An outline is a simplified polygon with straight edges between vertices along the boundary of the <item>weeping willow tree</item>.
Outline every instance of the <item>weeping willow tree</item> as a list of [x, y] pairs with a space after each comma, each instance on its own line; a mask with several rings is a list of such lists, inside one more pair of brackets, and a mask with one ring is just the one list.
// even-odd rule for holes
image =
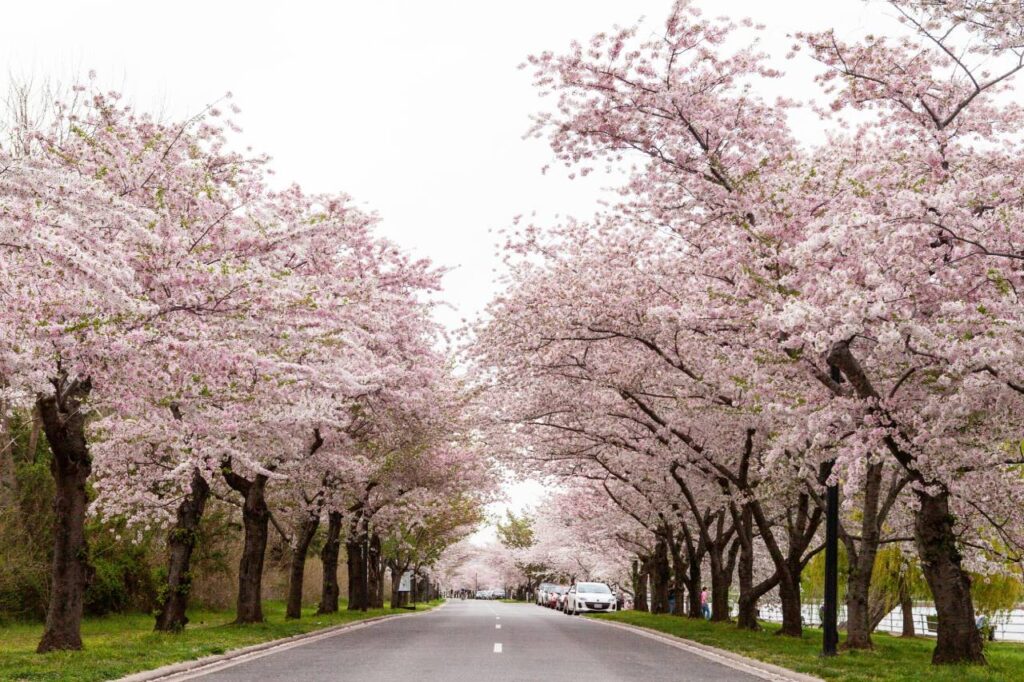
[[976, 612], [981, 615], [985, 616], [991, 627], [1000, 621], [1005, 622], [1009, 616], [1009, 612], [1019, 604], [1024, 596], [1024, 583], [1020, 580], [1018, 567], [1018, 575], [1006, 574], [972, 575], [972, 595], [974, 600]]
[[[801, 573], [801, 594], [804, 601], [816, 603], [821, 603], [824, 597], [825, 569], [824, 553], [819, 553], [812, 558]], [[847, 591], [849, 569], [846, 549], [841, 543], [838, 548], [838, 595], [845, 595]]]
[[871, 631], [874, 631], [885, 617], [894, 609], [899, 607], [902, 615], [902, 637], [915, 637], [916, 631], [913, 615], [913, 604], [915, 600], [930, 599], [931, 595], [916, 556], [905, 551], [899, 546], [893, 545], [879, 550], [873, 569], [869, 603]]

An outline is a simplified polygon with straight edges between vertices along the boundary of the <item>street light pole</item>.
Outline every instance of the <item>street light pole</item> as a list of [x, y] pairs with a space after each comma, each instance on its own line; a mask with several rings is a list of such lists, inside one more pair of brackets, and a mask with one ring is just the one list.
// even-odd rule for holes
[[823, 608], [823, 645], [822, 656], [833, 656], [837, 655], [838, 633], [837, 623], [838, 609], [838, 536], [839, 496], [838, 485], [828, 485], [826, 492], [825, 565], [824, 603]]

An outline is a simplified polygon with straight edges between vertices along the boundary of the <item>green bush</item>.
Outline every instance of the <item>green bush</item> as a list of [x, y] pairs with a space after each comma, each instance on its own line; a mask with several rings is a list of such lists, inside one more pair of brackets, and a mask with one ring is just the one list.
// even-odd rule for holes
[[103, 615], [114, 612], [124, 612], [130, 610], [150, 612], [155, 604], [157, 586], [154, 568], [153, 533], [145, 533], [139, 538], [119, 520], [113, 522], [91, 523], [87, 529], [90, 545], [90, 559], [95, 572], [85, 596], [85, 610], [88, 615]]

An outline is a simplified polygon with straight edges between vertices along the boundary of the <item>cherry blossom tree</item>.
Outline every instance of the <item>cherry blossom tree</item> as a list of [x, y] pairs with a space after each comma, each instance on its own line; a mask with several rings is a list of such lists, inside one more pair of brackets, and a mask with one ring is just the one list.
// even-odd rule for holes
[[53, 455], [52, 470], [56, 485], [54, 551], [50, 607], [39, 651], [82, 648], [79, 630], [85, 585], [91, 580], [84, 526], [87, 501], [86, 483], [91, 473], [92, 460], [85, 434], [89, 399], [102, 382], [111, 363], [131, 363], [133, 345], [146, 341], [147, 333], [134, 327], [156, 311], [135, 280], [129, 255], [152, 245], [153, 237], [145, 227], [150, 219], [146, 212], [108, 191], [96, 178], [70, 171], [46, 158], [16, 157], [0, 152], [0, 220], [5, 319], [0, 346], [2, 380], [12, 400], [32, 396]]
[[[270, 192], [263, 174], [265, 159], [244, 157], [227, 149], [227, 130], [236, 128], [214, 106], [188, 121], [163, 123], [120, 103], [116, 94], [78, 88], [79, 106], [58, 105], [49, 130], [19, 132], [18, 158], [3, 152], [3, 269], [10, 283], [2, 369], [11, 400], [35, 397], [52, 451], [58, 491], [53, 600], [41, 650], [80, 647], [81, 597], [90, 572], [84, 534], [87, 480], [97, 487], [97, 512], [127, 515], [132, 522], [170, 524], [168, 583], [162, 594], [157, 629], [181, 630], [188, 596], [190, 556], [208, 495], [239, 499], [245, 532], [238, 598], [238, 622], [262, 621], [260, 585], [271, 510], [266, 493], [270, 482], [315, 479], [323, 488], [352, 464], [353, 429], [369, 395], [407, 413], [439, 400], [437, 378], [447, 370], [431, 347], [438, 337], [426, 297], [437, 288], [439, 272], [374, 235], [375, 217], [354, 209], [345, 195], [309, 196], [296, 187]], [[326, 493], [318, 489], [308, 503], [318, 510]]]
[[[826, 148], [810, 149], [791, 131], [785, 114], [794, 102], [765, 102], [751, 85], [779, 75], [752, 46], [729, 50], [726, 41], [738, 28], [727, 20], [704, 20], [689, 3], [679, 2], [658, 39], [638, 40], [637, 28], [603, 34], [559, 57], [547, 52], [531, 59], [540, 88], [559, 95], [556, 109], [537, 118], [536, 134], [548, 134], [558, 159], [586, 174], [602, 165], [627, 171], [619, 212], [632, 224], [675, 234], [698, 261], [693, 273], [718, 291], [710, 309], [725, 309], [747, 334], [737, 358], [753, 365], [739, 376], [757, 379], [758, 392], [785, 427], [771, 443], [767, 460], [833, 480], [886, 457], [905, 479], [914, 500], [916, 545], [940, 615], [934, 662], [983, 661], [958, 537], [989, 552], [1019, 544], [1011, 505], [977, 512], [976, 491], [998, 489], [1000, 500], [1017, 500], [1017, 454], [1006, 446], [1017, 441], [1016, 319], [1016, 189], [1004, 169], [1015, 167], [1019, 108], [1001, 100], [1019, 66], [1019, 7], [995, 3], [896, 2], [911, 35], [847, 45], [831, 33], [801, 37], [829, 70], [822, 81], [836, 93], [835, 109], [853, 108], [878, 114], [867, 124], [852, 118], [847, 132], [839, 113]], [[998, 62], [975, 68], [968, 60]], [[643, 165], [625, 166], [627, 154]]]

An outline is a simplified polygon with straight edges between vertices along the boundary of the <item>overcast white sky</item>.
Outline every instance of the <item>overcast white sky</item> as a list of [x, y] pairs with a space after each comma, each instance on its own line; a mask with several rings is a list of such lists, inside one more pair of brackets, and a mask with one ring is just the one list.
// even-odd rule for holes
[[[120, 90], [141, 108], [176, 116], [194, 113], [230, 90], [240, 108], [244, 143], [270, 155], [281, 182], [296, 182], [313, 191], [344, 191], [381, 215], [383, 232], [414, 253], [454, 269], [445, 282], [445, 298], [455, 309], [442, 315], [451, 327], [479, 312], [494, 293], [496, 230], [509, 225], [514, 215], [537, 212], [540, 219], [592, 213], [600, 196], [601, 176], [573, 182], [558, 173], [539, 173], [552, 157], [543, 141], [522, 139], [531, 115], [542, 105], [531, 85], [529, 71], [516, 69], [529, 53], [562, 49], [571, 41], [642, 18], [655, 31], [671, 7], [671, 0], [454, 0], [222, 1], [36, 0], [5, 5], [0, 34], [0, 60], [13, 76], [68, 82], [94, 68], [102, 86]], [[789, 49], [788, 32], [835, 27], [845, 34], [889, 26], [884, 3], [859, 0], [721, 0], [698, 2], [710, 14], [752, 18], [767, 25], [764, 47], [781, 58]], [[814, 69], [804, 61], [780, 62], [791, 74], [782, 86], [791, 97], [810, 97], [814, 90], [807, 77]], [[539, 487], [527, 484], [511, 491], [516, 507], [536, 499]], [[815, 121], [800, 122], [811, 132]]]

